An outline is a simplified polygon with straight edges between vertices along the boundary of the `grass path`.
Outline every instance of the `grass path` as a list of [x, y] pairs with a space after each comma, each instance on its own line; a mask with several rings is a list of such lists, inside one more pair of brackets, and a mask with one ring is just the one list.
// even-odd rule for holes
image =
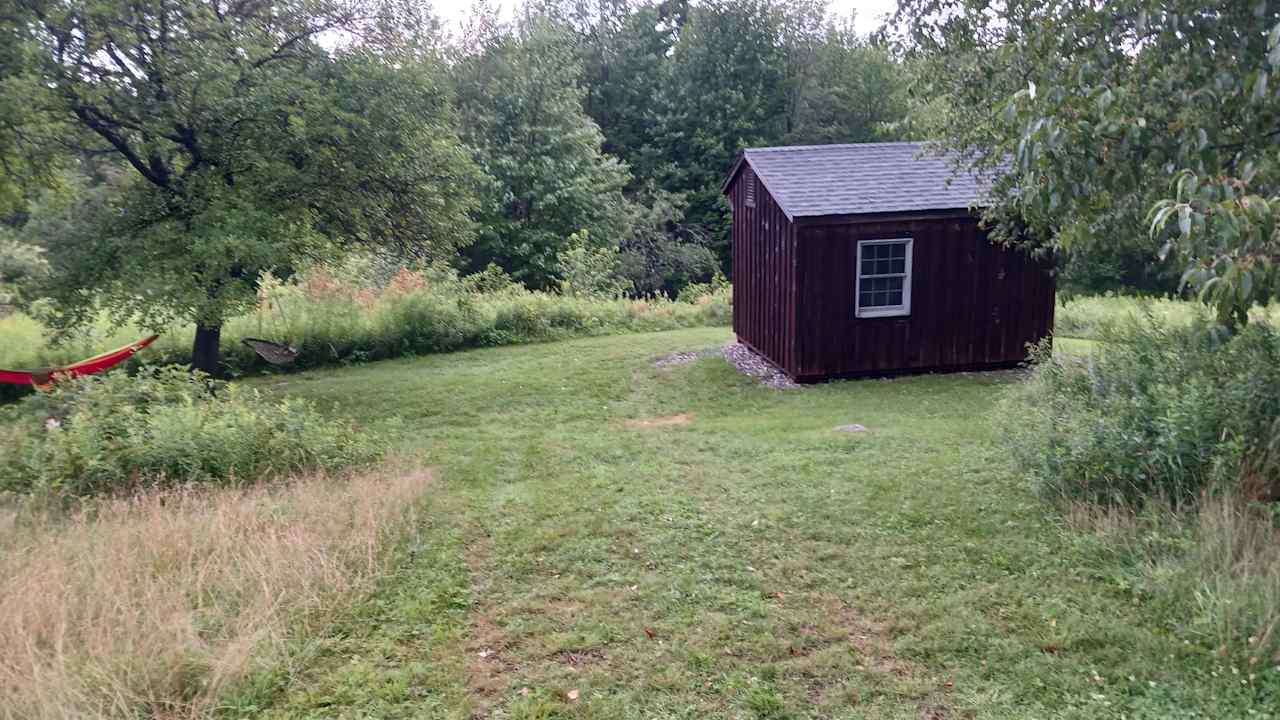
[[[406, 453], [422, 453], [440, 472], [424, 523], [379, 592], [323, 637], [301, 639], [298, 666], [265, 671], [226, 708], [227, 716], [427, 718], [843, 718], [1214, 717], [1241, 716], [1256, 699], [1200, 648], [1185, 645], [1145, 618], [1143, 605], [1085, 539], [1073, 539], [1010, 472], [989, 422], [1011, 374], [935, 376], [837, 383], [781, 393], [754, 385], [716, 357], [659, 370], [651, 360], [669, 352], [718, 346], [730, 337], [723, 329], [702, 329], [470, 352], [275, 378], [258, 383], [269, 392], [304, 396], [369, 424], [397, 417], [396, 435]], [[832, 431], [849, 422], [867, 426], [863, 434]]]

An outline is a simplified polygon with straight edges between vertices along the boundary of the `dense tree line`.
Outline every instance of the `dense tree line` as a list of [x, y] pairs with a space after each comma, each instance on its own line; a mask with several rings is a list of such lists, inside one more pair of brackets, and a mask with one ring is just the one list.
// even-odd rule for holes
[[442, 258], [474, 271], [494, 265], [533, 288], [560, 288], [567, 282], [636, 294], [675, 293], [686, 284], [730, 272], [726, 212], [718, 186], [742, 146], [898, 138], [907, 126], [904, 68], [887, 49], [831, 18], [822, 0], [529, 0], [509, 23], [481, 1], [458, 36], [450, 35], [417, 3], [394, 0], [289, 0], [271, 3], [200, 0], [130, 3], [113, 0], [0, 0], [0, 214], [10, 275], [41, 276], [33, 291], [52, 300], [54, 323], [72, 326], [103, 310], [154, 325], [178, 319], [197, 323], [196, 365], [211, 369], [221, 322], [254, 302], [261, 273], [287, 274], [305, 263], [331, 261], [362, 247], [406, 257]]
[[1173, 292], [1190, 282], [1230, 320], [1277, 289], [1275, 154], [1280, 43], [1277, 10], [1265, 4], [1138, 0], [1113, 3], [1032, 0], [993, 7], [980, 0], [903, 0], [895, 20], [874, 38], [861, 37], [818, 0], [526, 0], [511, 22], [480, 0], [460, 34], [445, 33], [430, 12], [408, 0], [288, 0], [273, 3], [220, 0], [0, 0], [0, 287], [9, 298], [16, 282], [51, 301], [50, 321], [70, 327], [106, 309], [149, 325], [185, 319], [202, 327], [196, 355], [209, 354], [223, 320], [254, 302], [261, 273], [287, 274], [307, 263], [330, 262], [356, 249], [447, 261], [472, 272], [495, 267], [534, 288], [673, 294], [720, 271], [731, 277], [727, 210], [718, 186], [741, 147], [931, 137], [974, 161], [1006, 170], [987, 218], [997, 240], [1055, 254], [1067, 289]]
[[526, 5], [518, 22], [506, 27], [482, 4], [461, 44], [455, 75], [469, 142], [486, 159], [481, 163], [497, 183], [502, 209], [481, 223], [485, 237], [466, 254], [474, 266], [493, 261], [534, 285], [552, 284], [559, 278], [554, 257], [569, 243], [570, 227], [586, 231], [589, 243], [617, 248], [625, 277], [636, 293], [671, 292], [718, 269], [728, 273], [727, 213], [718, 188], [738, 151], [745, 146], [894, 139], [903, 133], [907, 96], [903, 69], [885, 47], [860, 37], [828, 15], [826, 1], [727, 0], [640, 2], [624, 0], [544, 0]]

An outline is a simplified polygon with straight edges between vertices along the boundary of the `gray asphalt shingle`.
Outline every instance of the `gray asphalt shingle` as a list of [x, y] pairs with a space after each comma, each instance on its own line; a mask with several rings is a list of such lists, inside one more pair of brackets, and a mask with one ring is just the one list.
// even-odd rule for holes
[[898, 142], [759, 148], [745, 149], [743, 157], [789, 217], [896, 212], [968, 208], [982, 203], [990, 189], [990, 181], [971, 172], [957, 172], [953, 166], [953, 156], [943, 155], [921, 143]]

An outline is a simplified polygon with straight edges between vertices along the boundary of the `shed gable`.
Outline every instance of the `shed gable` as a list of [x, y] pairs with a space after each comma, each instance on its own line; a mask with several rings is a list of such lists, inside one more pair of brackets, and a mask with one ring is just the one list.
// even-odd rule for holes
[[765, 187], [789, 218], [837, 215], [875, 214], [941, 210], [964, 210], [984, 204], [989, 196], [992, 179], [989, 174], [957, 169], [958, 157], [922, 143], [900, 142], [761, 148], [745, 149], [724, 184], [724, 191], [740, 176], [753, 175]]

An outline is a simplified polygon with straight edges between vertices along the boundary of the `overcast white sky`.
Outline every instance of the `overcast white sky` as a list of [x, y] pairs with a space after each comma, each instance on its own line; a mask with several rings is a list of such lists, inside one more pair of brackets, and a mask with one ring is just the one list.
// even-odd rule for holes
[[[866, 34], [877, 29], [886, 13], [891, 13], [896, 6], [896, 0], [831, 0], [830, 6], [833, 13], [839, 16], [847, 16], [851, 11], [855, 12], [855, 28], [861, 34]], [[432, 0], [432, 5], [440, 17], [455, 27], [458, 20], [466, 15], [472, 5], [472, 0]], [[513, 8], [519, 0], [498, 0], [494, 3], [499, 6], [505, 16], [509, 16]]]

